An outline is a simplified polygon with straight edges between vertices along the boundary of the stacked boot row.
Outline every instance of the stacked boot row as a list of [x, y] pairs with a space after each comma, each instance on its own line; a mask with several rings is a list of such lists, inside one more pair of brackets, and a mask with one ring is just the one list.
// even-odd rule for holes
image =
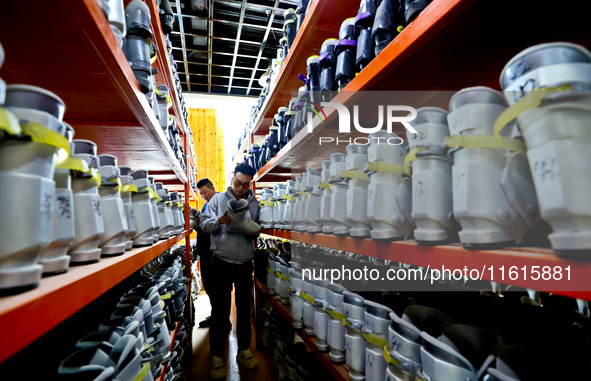
[[[299, 0], [296, 9], [287, 9], [284, 13], [283, 36], [280, 40], [280, 48], [278, 48], [276, 58], [272, 59], [268, 69], [269, 75], [263, 77], [265, 83], [261, 83], [263, 89], [256, 104], [252, 106], [250, 115], [245, 127], [244, 132], [238, 140], [236, 149], [240, 149], [247, 138], [258, 117], [267, 97], [273, 90], [275, 79], [279, 73], [282, 66], [287, 58], [296, 36], [314, 0]], [[257, 165], [252, 168], [259, 168], [263, 166]], [[274, 156], [277, 151], [269, 157]], [[234, 157], [233, 160], [241, 158]], [[256, 145], [258, 150], [260, 146]]]
[[[584, 378], [591, 368], [589, 339], [591, 331], [587, 302], [550, 294], [495, 284], [489, 290], [484, 282], [468, 281], [460, 284], [442, 280], [429, 289], [423, 288], [419, 291], [394, 292], [400, 284], [393, 283], [382, 291], [347, 291], [364, 288], [358, 283], [331, 283], [319, 276], [307, 277], [305, 269], [340, 268], [341, 264], [350, 268], [355, 254], [302, 245], [285, 246], [279, 250], [277, 243], [260, 240], [255, 262], [267, 260], [266, 282], [268, 291], [284, 304], [289, 304], [294, 328], [316, 338], [319, 352], [329, 352], [330, 360], [337, 364], [347, 363], [351, 380], [447, 380], [451, 381], [557, 379], [565, 377]], [[404, 265], [381, 260], [365, 258], [364, 264], [368, 266], [397, 268]], [[286, 246], [291, 249], [289, 262], [284, 262]], [[538, 361], [543, 361], [544, 367], [531, 366]], [[286, 287], [288, 291], [287, 298], [283, 294]]]
[[271, 352], [273, 361], [273, 367], [277, 374], [279, 380], [290, 381], [294, 381], [298, 380], [303, 381], [323, 379], [328, 379], [330, 376], [325, 368], [311, 351], [309, 351], [301, 338], [273, 306], [270, 301], [266, 301], [263, 305], [262, 310], [262, 345]]
[[[76, 380], [86, 379], [93, 380], [154, 380], [162, 375], [163, 365], [167, 364], [167, 374], [161, 379], [172, 381], [183, 376], [191, 350], [190, 336], [191, 324], [184, 317], [183, 310], [187, 296], [186, 280], [182, 275], [182, 258], [177, 255], [165, 253], [140, 270], [142, 281], [121, 297], [110, 316], [110, 320], [103, 322], [96, 331], [88, 334], [77, 342], [75, 351], [62, 362], [58, 370], [60, 378]], [[180, 323], [175, 341], [171, 342], [171, 332]]]
[[0, 205], [0, 239], [3, 243], [0, 253], [0, 290], [4, 293], [15, 293], [36, 286], [41, 276], [66, 272], [71, 264], [83, 264], [97, 261], [102, 257], [122, 254], [133, 247], [151, 245], [159, 239], [167, 239], [184, 231], [183, 203], [177, 192], [170, 193], [152, 178], [148, 178], [148, 171], [139, 169], [134, 171], [128, 167], [118, 167], [116, 157], [111, 155], [97, 155], [97, 144], [87, 140], [73, 140], [74, 129], [62, 120], [66, 106], [58, 96], [44, 89], [27, 85], [5, 85], [0, 84], [0, 111], [5, 119], [0, 136], [0, 194], [11, 195], [11, 201]]
[[[329, 102], [360, 72], [409, 24], [428, 6], [431, 0], [362, 0], [356, 17], [347, 18], [341, 25], [338, 38], [327, 39], [318, 50], [320, 54], [311, 56], [307, 59], [307, 75], [297, 75], [303, 84], [297, 91], [297, 96], [291, 99], [290, 103], [278, 109], [269, 132], [262, 145], [253, 145], [244, 158], [244, 162], [249, 164], [258, 171], [272, 158], [302, 129], [311, 121], [308, 106], [319, 105], [323, 102]], [[282, 64], [288, 56], [290, 49], [312, 1], [301, 0], [296, 10], [288, 9], [284, 15], [284, 36], [280, 41], [281, 47], [278, 51], [277, 58], [272, 60], [270, 74], [262, 91], [257, 105], [253, 106], [249, 120], [246, 125], [244, 136], [238, 141], [238, 150], [253, 127], [266, 98], [273, 90], [274, 78], [279, 72]]]
[[[154, 77], [158, 70], [152, 67], [156, 57], [149, 6], [141, 0], [133, 0], [124, 8], [123, 0], [98, 0], [100, 5], [118, 42], [123, 51], [138, 82], [140, 89], [145, 96], [168, 141], [176, 156], [181, 167], [185, 168], [183, 147], [179, 142], [179, 131], [172, 116], [169, 112], [172, 102], [168, 86], [164, 84], [156, 85]], [[172, 9], [168, 0], [158, 1], [159, 5], [160, 20], [167, 44], [167, 48], [170, 56], [172, 51], [168, 37], [172, 29], [175, 19]], [[183, 98], [181, 94], [180, 81], [176, 73], [177, 90], [186, 122], [188, 116]], [[175, 74], [177, 68], [172, 68]]]
[[[160, 21], [169, 57], [169, 61], [173, 63], [173, 65], [171, 69], [174, 77], [176, 93], [177, 93], [181, 107], [182, 115], [186, 125], [188, 126], [188, 113], [185, 100], [182, 94], [182, 88], [180, 79], [178, 73], [177, 66], [172, 53], [172, 44], [170, 41], [170, 35], [173, 29], [176, 18], [172, 9], [170, 0], [157, 0], [156, 2], [159, 8]], [[192, 145], [192, 138], [189, 143]]]
[[262, 192], [261, 224], [265, 227], [387, 240], [415, 239], [420, 245], [436, 245], [459, 241], [468, 250], [497, 249], [521, 244], [546, 246], [548, 237], [557, 255], [574, 260], [590, 260], [591, 238], [591, 213], [585, 190], [591, 185], [586, 158], [589, 152], [585, 126], [590, 119], [591, 82], [585, 73], [591, 70], [591, 53], [582, 46], [568, 43], [553, 43], [534, 46], [520, 53], [507, 64], [501, 75], [502, 93], [486, 87], [471, 87], [455, 93], [449, 102], [449, 111], [434, 107], [419, 108], [415, 119], [410, 122], [416, 133], [408, 132], [408, 147], [397, 134], [381, 131], [368, 135], [368, 145], [349, 144], [345, 153], [335, 153], [322, 163], [322, 170], [311, 168], [283, 186]]
[[[171, 69], [175, 83], [175, 90], [178, 97], [185, 126], [188, 126], [188, 113], [185, 100], [182, 94], [182, 87], [177, 68], [172, 52], [172, 44], [170, 40], [170, 35], [173, 29], [175, 21], [175, 17], [169, 0], [158, 0], [157, 4], [159, 8], [160, 20], [161, 24], [167, 51], [169, 57], [169, 61], [173, 63]], [[179, 133], [179, 130], [173, 117], [167, 112], [161, 112], [161, 116], [165, 114], [166, 118], [162, 117], [159, 120], [161, 125], [176, 156], [184, 170], [185, 153]], [[161, 85], [157, 87], [157, 100], [161, 106], [165, 98], [168, 102], [167, 107], [171, 108], [170, 97], [170, 89], [165, 85]], [[187, 139], [191, 148], [190, 152], [192, 153], [194, 161], [196, 162], [193, 143], [192, 134], [189, 130]], [[192, 188], [196, 191], [196, 181], [194, 171], [191, 169], [190, 179]]]

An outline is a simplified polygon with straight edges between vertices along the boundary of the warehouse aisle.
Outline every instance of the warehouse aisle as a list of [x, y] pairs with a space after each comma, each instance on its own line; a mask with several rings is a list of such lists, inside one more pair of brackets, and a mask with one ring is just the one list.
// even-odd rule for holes
[[[209, 372], [210, 362], [209, 341], [208, 328], [199, 328], [197, 324], [211, 313], [211, 307], [209, 301], [209, 296], [202, 290], [195, 302], [195, 315], [196, 326], [193, 331], [193, 350], [194, 356], [186, 375], [186, 381], [206, 380], [210, 380]], [[255, 380], [259, 381], [268, 380], [278, 380], [273, 368], [272, 359], [269, 352], [258, 352], [255, 348], [255, 335], [253, 326], [253, 334], [250, 348], [253, 354], [259, 363], [259, 367], [254, 370], [246, 370], [238, 366], [235, 358], [237, 353], [237, 342], [235, 329], [236, 317], [236, 311], [232, 303], [231, 320], [233, 327], [229, 335], [229, 343], [224, 358], [225, 360], [230, 359], [226, 381], [249, 380]], [[234, 293], [232, 293], [232, 302], [234, 298]]]

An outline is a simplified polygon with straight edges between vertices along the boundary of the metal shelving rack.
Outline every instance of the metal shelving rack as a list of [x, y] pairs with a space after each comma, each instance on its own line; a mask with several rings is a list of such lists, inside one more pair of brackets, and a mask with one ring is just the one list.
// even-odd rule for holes
[[[157, 48], [157, 84], [165, 83], [170, 89], [173, 102], [172, 113], [180, 132], [186, 154], [184, 171], [172, 150], [111, 30], [103, 11], [95, 0], [61, 1], [49, 2], [11, 2], [4, 4], [0, 17], [0, 32], [7, 59], [1, 71], [2, 78], [9, 83], [25, 83], [47, 88], [55, 93], [66, 102], [66, 121], [74, 127], [76, 134], [75, 138], [88, 139], [97, 143], [99, 153], [108, 153], [117, 156], [119, 165], [148, 169], [157, 180], [161, 179], [174, 190], [184, 193], [186, 205], [197, 198], [188, 181], [191, 166], [196, 167], [188, 140], [191, 136], [183, 117], [160, 24], [156, 1], [146, 0], [151, 13], [155, 44]], [[17, 295], [0, 298], [0, 335], [4, 343], [0, 351], [0, 362], [4, 361], [81, 309], [180, 241], [185, 239], [185, 263], [190, 263], [190, 246], [189, 207], [185, 211], [185, 231], [181, 234], [148, 247], [135, 249], [120, 256], [101, 259], [98, 263], [71, 267], [67, 273], [43, 279], [37, 288]], [[186, 276], [191, 277], [190, 266], [186, 266]]]
[[[431, 4], [409, 25], [334, 98], [333, 102], [349, 106], [364, 101], [364, 91], [413, 91], [413, 107], [436, 106], [447, 109], [450, 95], [466, 87], [483, 86], [499, 89], [499, 74], [508, 60], [529, 46], [550, 41], [569, 41], [589, 47], [591, 43], [591, 32], [584, 17], [553, 7], [551, 18], [558, 24], [549, 29], [538, 22], [548, 7], [534, 1], [513, 2], [509, 0], [486, 2], [474, 0], [434, 0]], [[561, 260], [550, 248], [529, 247], [509, 248], [503, 250], [467, 251], [458, 244], [429, 247], [417, 245], [414, 241], [386, 242], [289, 231], [264, 229], [263, 233], [276, 237], [422, 267], [472, 268], [487, 269], [492, 266], [497, 272], [484, 272], [483, 279], [544, 291], [591, 301], [591, 263]], [[252, 141], [254, 135], [266, 134], [278, 107], [287, 106], [292, 95], [301, 85], [296, 76], [306, 71], [306, 58], [318, 53], [324, 39], [337, 37], [340, 24], [346, 18], [356, 16], [359, 1], [318, 0], [313, 3], [275, 82], [246, 141]], [[326, 120], [314, 119], [312, 132], [301, 131], [255, 175], [254, 182], [271, 183], [293, 179], [309, 167], [320, 168], [321, 162], [335, 152], [344, 152], [346, 146], [326, 145], [318, 155], [318, 136], [339, 137], [337, 110], [325, 108]], [[507, 279], [509, 266], [530, 269], [534, 266], [556, 266], [569, 271], [570, 282], [562, 282], [526, 279]], [[264, 286], [258, 283], [255, 287], [258, 295], [265, 295]], [[514, 21], [500, 27], [499, 20], [507, 20], [508, 13]], [[499, 268], [505, 264], [505, 279], [501, 282]], [[274, 302], [286, 320], [290, 321], [288, 313]], [[393, 130], [401, 137], [406, 137], [405, 131], [401, 128]], [[344, 138], [361, 136], [354, 132]], [[449, 97], [442, 96], [443, 91], [449, 92]]]
[[0, 301], [0, 331], [3, 338], [4, 344], [0, 349], [0, 362], [5, 360], [41, 336], [79, 310], [125, 279], [139, 269], [189, 235], [189, 230], [179, 235], [145, 248], [138, 248], [119, 256], [101, 259], [98, 263], [72, 267], [66, 273], [42, 279], [40, 285], [34, 289], [14, 296], [2, 297]]
[[[559, 22], [558, 27], [549, 30], [537, 23], [536, 13], [543, 13], [544, 8], [529, 1], [517, 3], [506, 0], [493, 3], [470, 0], [435, 0], [410, 24], [331, 101], [349, 106], [364, 101], [366, 91], [407, 91], [414, 107], [429, 106], [448, 107], [449, 97], [455, 92], [468, 86], [487, 86], [498, 89], [500, 72], [507, 61], [526, 47], [543, 42], [561, 40], [591, 46], [591, 33], [581, 15]], [[457, 245], [422, 247], [411, 241], [388, 243], [357, 239], [274, 230], [267, 234], [298, 241], [426, 267], [439, 265], [483, 267], [507, 264], [518, 266], [559, 266], [572, 269], [571, 282], [565, 284], [505, 279], [505, 283], [542, 290], [549, 290], [572, 297], [591, 300], [591, 285], [587, 286], [591, 273], [591, 267], [586, 263], [562, 260], [551, 249], [534, 247], [487, 251], [468, 251]], [[291, 92], [299, 86], [296, 76], [306, 70], [306, 57], [318, 53], [323, 39], [337, 36], [339, 25], [345, 18], [355, 16], [359, 3], [346, 4], [332, 0], [319, 0], [313, 4], [270, 93], [251, 134], [266, 133], [277, 107], [287, 105]], [[315, 117], [312, 132], [301, 131], [255, 175], [254, 182], [273, 183], [293, 179], [308, 167], [321, 168], [321, 162], [335, 152], [344, 152], [345, 145], [323, 145], [320, 153], [317, 137], [351, 137], [362, 136], [353, 132], [347, 136], [339, 133], [337, 111], [327, 107], [325, 121]], [[521, 21], [506, 28], [494, 28], [507, 8]], [[395, 132], [402, 137], [406, 135], [401, 125]]]

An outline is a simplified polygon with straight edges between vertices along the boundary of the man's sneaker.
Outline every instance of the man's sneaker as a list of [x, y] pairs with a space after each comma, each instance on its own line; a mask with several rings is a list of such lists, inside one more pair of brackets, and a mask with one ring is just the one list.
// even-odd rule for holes
[[247, 369], [254, 369], [258, 367], [258, 363], [256, 359], [254, 357], [249, 349], [241, 351], [240, 351], [237, 356], [237, 361]]
[[227, 374], [222, 358], [217, 356], [212, 356], [211, 365], [211, 369], [210, 374], [212, 378], [212, 379], [217, 380], [225, 379]]

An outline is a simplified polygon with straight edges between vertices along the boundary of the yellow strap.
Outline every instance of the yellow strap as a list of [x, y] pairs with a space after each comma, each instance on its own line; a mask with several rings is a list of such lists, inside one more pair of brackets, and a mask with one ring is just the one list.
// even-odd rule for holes
[[70, 156], [61, 162], [57, 163], [56, 168], [59, 169], [67, 169], [79, 171], [85, 173], [90, 173], [90, 169], [87, 162], [84, 160]]
[[11, 135], [18, 135], [22, 133], [21, 127], [17, 117], [13, 113], [6, 109], [0, 107], [0, 129]]
[[290, 280], [289, 277], [283, 275], [280, 271], [276, 271], [275, 274], [277, 277], [285, 281], [289, 281]]
[[388, 344], [383, 348], [383, 356], [386, 362], [386, 363], [398, 366], [402, 366], [401, 362], [396, 359], [393, 358], [390, 353], [391, 349]]
[[151, 187], [149, 192], [151, 197], [152, 198], [156, 200], [156, 202], [160, 202], [161, 200], [161, 199], [156, 192], [157, 191], [154, 191]]
[[366, 165], [367, 170], [372, 172], [376, 172], [395, 173], [402, 174], [406, 173], [403, 165], [390, 163], [378, 162], [368, 162]]
[[182, 360], [183, 357], [185, 353], [184, 348], [181, 352], [181, 354], [179, 356], [179, 361]]
[[554, 87], [536, 89], [532, 92], [527, 94], [518, 102], [504, 110], [497, 118], [494, 125], [494, 135], [497, 140], [499, 147], [501, 144], [499, 141], [501, 137], [500, 133], [505, 126], [524, 112], [539, 106], [544, 98], [552, 94], [559, 92], [572, 90], [572, 85], [563, 85]]
[[309, 196], [308, 193], [307, 193], [303, 191], [296, 191], [296, 195], [297, 194], [303, 197], [307, 197]]
[[330, 317], [337, 319], [342, 321], [346, 319], [346, 315], [337, 311], [336, 310], [327, 308], [326, 311]]
[[137, 186], [132, 184], [126, 184], [121, 186], [121, 192], [137, 192], [138, 190]]
[[287, 25], [288, 25], [295, 22], [295, 19], [290, 19], [285, 21], [283, 26], [283, 30], [286, 30]]
[[109, 177], [111, 178], [106, 178], [105, 184], [106, 183], [116, 183], [120, 190], [121, 188], [121, 182], [119, 178], [117, 177]]
[[97, 168], [90, 168], [87, 162], [81, 159], [73, 157], [67, 157], [66, 159], [59, 162], [56, 166], [56, 168], [61, 169], [68, 169], [78, 171], [91, 176], [91, 178], [97, 185], [99, 188], [101, 185], [101, 177], [99, 172]]
[[258, 202], [262, 205], [265, 205], [270, 207], [274, 207], [275, 205], [275, 203], [270, 201], [269, 201], [262, 200]]
[[267, 272], [272, 274], [276, 274], [275, 273], [270, 267], [267, 267]]
[[161, 201], [161, 199], [157, 194], [152, 188], [148, 186], [148, 187], [143, 188], [140, 190], [147, 190], [150, 196], [150, 199], [155, 199], [157, 203]]
[[285, 195], [282, 197], [287, 200], [292, 201], [295, 199], [293, 196]]
[[32, 122], [21, 124], [22, 133], [30, 136], [32, 141], [43, 144], [45, 144], [56, 147], [63, 150], [67, 153], [66, 157], [70, 155], [70, 146], [69, 142], [67, 138], [57, 132], [50, 129], [40, 124]]
[[345, 319], [342, 319], [342, 325], [345, 327], [350, 326], [353, 324]]
[[150, 372], [151, 366], [150, 362], [146, 362], [142, 367], [139, 373], [134, 377], [133, 381], [142, 381], [147, 375]]
[[172, 202], [171, 201], [167, 201], [166, 203], [165, 201], [165, 205], [172, 207]]
[[525, 154], [527, 150], [524, 142], [516, 139], [501, 136], [483, 135], [451, 135], [444, 140], [444, 144], [450, 147], [469, 147], [486, 148], [501, 149]]
[[171, 298], [172, 297], [172, 293], [167, 293], [169, 294], [162, 295], [160, 296], [161, 300], [166, 300]]
[[315, 299], [309, 295], [302, 291], [300, 294], [301, 297], [305, 300], [309, 302], [310, 304], [315, 305]]
[[352, 170], [346, 170], [341, 172], [340, 176], [344, 178], [351, 178], [358, 179], [370, 182], [370, 179], [368, 175], [362, 171]]
[[89, 173], [91, 176], [92, 180], [94, 180], [99, 188], [101, 185], [101, 177], [99, 172], [97, 168], [90, 168]]
[[156, 49], [153, 50], [154, 54], [154, 55], [150, 57], [150, 63], [153, 65], [156, 61], [157, 57], [157, 53]]
[[329, 183], [325, 182], [322, 182], [318, 184], [318, 187], [321, 189], [327, 189], [332, 191], [332, 187]]
[[[167, 108], [173, 107], [172, 106], [172, 100], [169, 94], [164, 94], [165, 99], [166, 97], [167, 103]], [[162, 95], [159, 90], [158, 90], [155, 86], [154, 91], [158, 96], [162, 96]]]
[[388, 345], [388, 344], [387, 340], [378, 337], [370, 333], [362, 333], [362, 335], [367, 342], [377, 346], [381, 348]]
[[404, 173], [405, 173], [410, 176], [411, 175], [411, 171], [409, 165], [416, 157], [417, 153], [428, 150], [429, 148], [430, 147], [422, 146], [414, 146], [410, 151], [405, 158], [404, 163]]
[[178, 201], [176, 203], [179, 208], [183, 208], [184, 205], [182, 205], [184, 204]]

